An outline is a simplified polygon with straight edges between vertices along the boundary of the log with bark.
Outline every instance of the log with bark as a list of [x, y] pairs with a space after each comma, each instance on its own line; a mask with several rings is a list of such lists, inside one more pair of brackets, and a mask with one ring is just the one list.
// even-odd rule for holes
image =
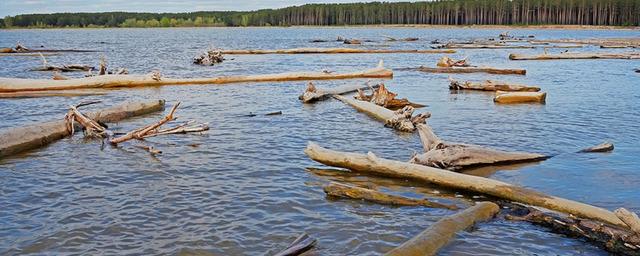
[[[360, 89], [368, 88], [368, 85], [350, 84], [333, 88], [325, 89], [319, 89], [311, 82], [309, 82], [305, 91], [299, 98], [303, 103], [311, 103], [317, 101], [322, 100], [329, 97], [333, 95], [340, 95], [356, 91]], [[378, 85], [373, 86], [377, 87]]]
[[[53, 121], [30, 125], [23, 127], [11, 128], [0, 131], [0, 158], [46, 145], [54, 141], [70, 135], [67, 124], [64, 120], [55, 120]], [[104, 123], [116, 122], [131, 117], [141, 115], [158, 111], [164, 109], [164, 100], [154, 100], [149, 101], [129, 103], [86, 114], [85, 115], [93, 120]], [[80, 129], [79, 126], [74, 129]]]
[[313, 80], [347, 79], [358, 78], [389, 78], [393, 77], [393, 72], [380, 65], [376, 68], [362, 71], [347, 73], [305, 72], [258, 75], [238, 76], [225, 76], [206, 78], [187, 78], [183, 79], [169, 78], [162, 77], [160, 73], [156, 72], [146, 75], [111, 75], [95, 76], [77, 79], [59, 80], [37, 79], [0, 78], [0, 92], [18, 92], [31, 91], [64, 90], [98, 88], [129, 87], [172, 85], [215, 84], [243, 83], [248, 82], [265, 82], [288, 81]]
[[397, 247], [385, 254], [391, 256], [413, 256], [434, 255], [452, 239], [454, 238], [457, 232], [468, 229], [476, 223], [492, 219], [500, 209], [499, 206], [491, 202], [479, 202], [473, 206], [453, 215], [445, 217], [433, 224], [428, 228], [408, 241]]
[[579, 153], [583, 153], [600, 152], [608, 152], [613, 151], [614, 147], [614, 146], [612, 143], [608, 142], [604, 142], [600, 144], [592, 147], [591, 147], [580, 150]]
[[578, 216], [584, 218], [597, 220], [625, 228], [629, 227], [623, 222], [611, 211], [601, 208], [578, 202], [549, 195], [533, 190], [516, 186], [503, 182], [486, 178], [458, 173], [436, 168], [415, 164], [379, 158], [372, 153], [362, 154], [336, 151], [323, 148], [314, 143], [310, 142], [304, 152], [312, 159], [323, 164], [330, 166], [349, 169], [356, 172], [361, 172], [396, 178], [411, 179], [457, 189], [480, 193], [508, 200], [541, 207]]
[[375, 104], [371, 102], [348, 98], [338, 95], [334, 95], [335, 98], [351, 106], [357, 110], [365, 113], [385, 123], [385, 126], [393, 128], [399, 131], [407, 132], [411, 132], [415, 131], [415, 124], [424, 123], [426, 119], [430, 116], [430, 113], [423, 113], [413, 116], [414, 108], [410, 106], [405, 107], [396, 111], [393, 111]]
[[484, 73], [504, 75], [526, 75], [526, 70], [522, 69], [506, 69], [486, 67], [434, 67], [436, 68], [430, 67], [421, 66], [417, 68], [405, 68], [399, 70], [415, 70], [423, 72], [432, 73]]
[[571, 59], [640, 59], [640, 53], [635, 52], [621, 53], [573, 53], [565, 52], [567, 53], [553, 54], [530, 55], [518, 54], [513, 53], [509, 55], [509, 60], [548, 60]]
[[496, 95], [494, 98], [494, 102], [499, 103], [505, 104], [522, 103], [540, 103], [544, 104], [546, 100], [546, 92], [542, 92], [520, 91], [514, 92], [496, 91]]
[[541, 91], [539, 87], [508, 83], [508, 82], [497, 81], [487, 80], [482, 82], [462, 81], [450, 79], [449, 90], [469, 90], [492, 91], [525, 91], [534, 92]]
[[429, 50], [413, 49], [367, 49], [345, 48], [294, 48], [292, 49], [262, 50], [222, 50], [222, 54], [242, 55], [240, 54], [351, 54], [374, 53], [424, 53], [428, 54], [433, 53], [455, 53], [455, 50], [435, 50], [427, 49]]
[[309, 250], [313, 248], [317, 242], [317, 240], [308, 236], [305, 232], [299, 236], [286, 248], [282, 251], [273, 256], [295, 256], [300, 255]]
[[406, 106], [411, 106], [414, 108], [418, 108], [425, 107], [425, 105], [410, 102], [407, 98], [400, 99], [396, 99], [397, 94], [387, 90], [383, 83], [381, 83], [376, 86], [377, 88], [370, 87], [372, 94], [366, 95], [363, 90], [357, 89], [358, 94], [354, 97], [359, 100], [371, 102], [377, 105], [393, 110], [404, 108]]
[[426, 199], [421, 200], [399, 196], [391, 195], [374, 190], [335, 182], [331, 182], [331, 183], [323, 187], [324, 192], [329, 196], [343, 198], [356, 199], [368, 201], [380, 204], [399, 206], [421, 206], [437, 208], [441, 208], [453, 210], [458, 209], [458, 207], [454, 205], [449, 205], [430, 201]]
[[471, 65], [467, 62], [466, 58], [461, 60], [454, 60], [448, 57], [448, 56], [444, 56], [440, 58], [437, 63], [437, 67], [471, 67]]

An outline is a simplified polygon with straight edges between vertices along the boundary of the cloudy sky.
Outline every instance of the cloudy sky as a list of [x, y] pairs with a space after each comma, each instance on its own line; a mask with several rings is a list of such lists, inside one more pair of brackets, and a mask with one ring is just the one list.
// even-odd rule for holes
[[[179, 12], [202, 11], [231, 10], [252, 10], [268, 8], [277, 8], [308, 3], [364, 2], [373, 0], [260, 0], [210, 0], [198, 1], [194, 0], [174, 1], [168, 1], [126, 0], [0, 0], [0, 18], [9, 15], [36, 13], [77, 12], [94, 12], [117, 11], [144, 12]], [[397, 2], [402, 0], [387, 0], [385, 1]]]

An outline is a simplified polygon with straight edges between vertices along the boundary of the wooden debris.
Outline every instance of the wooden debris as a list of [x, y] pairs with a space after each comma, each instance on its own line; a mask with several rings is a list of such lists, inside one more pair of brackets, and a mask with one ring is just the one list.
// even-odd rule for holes
[[437, 67], [468, 67], [472, 66], [468, 63], [467, 62], [466, 58], [461, 60], [454, 60], [450, 58], [447, 56], [443, 56], [443, 57], [439, 59], [437, 63]]
[[359, 199], [376, 203], [389, 205], [402, 206], [421, 206], [437, 208], [443, 208], [453, 210], [458, 209], [458, 207], [454, 205], [448, 205], [430, 201], [426, 198], [421, 200], [386, 194], [375, 190], [353, 186], [334, 182], [331, 183], [323, 187], [324, 192], [329, 196], [354, 199]]
[[314, 39], [309, 41], [312, 43], [317, 43], [328, 42], [328, 40], [318, 39]]
[[[624, 208], [619, 208], [613, 212], [617, 215], [620, 220], [621, 220], [630, 227], [630, 229], [638, 235], [640, 236], [640, 219], [637, 214], [628, 210]], [[640, 240], [638, 240], [639, 244], [640, 246]], [[638, 248], [638, 249], [640, 253], [640, 248]]]
[[375, 53], [424, 53], [428, 54], [433, 53], [455, 53], [455, 50], [438, 50], [400, 49], [369, 49], [347, 48], [295, 48], [291, 49], [263, 50], [222, 50], [222, 54], [231, 54], [235, 55], [248, 54], [352, 54]]
[[614, 150], [614, 146], [612, 143], [608, 142], [604, 142], [600, 144], [595, 146], [583, 149], [578, 152], [582, 153], [599, 152], [609, 152]]
[[385, 37], [387, 41], [403, 41], [407, 42], [412, 41], [417, 41], [420, 39], [415, 37], [400, 38], [400, 39], [388, 36], [382, 36]]
[[[63, 120], [54, 120], [54, 121], [14, 128], [4, 129], [0, 131], [0, 157], [4, 157], [46, 145], [54, 141], [70, 135], [66, 122]], [[84, 114], [88, 117], [100, 123], [106, 123], [119, 121], [131, 117], [158, 111], [164, 108], [164, 100], [153, 100], [151, 101], [129, 103], [105, 109], [95, 112]]]
[[396, 99], [397, 94], [387, 90], [383, 83], [376, 85], [377, 89], [371, 87], [372, 93], [371, 95], [366, 95], [363, 90], [357, 89], [358, 93], [355, 98], [362, 101], [368, 101], [380, 106], [393, 110], [401, 109], [406, 106], [411, 106], [415, 108], [420, 108], [425, 106], [420, 104], [410, 102], [407, 98], [400, 99]]
[[69, 110], [65, 117], [66, 126], [68, 131], [70, 135], [74, 135], [75, 131], [75, 122], [79, 123], [83, 128], [84, 133], [85, 137], [94, 138], [103, 138], [107, 136], [107, 128], [93, 119], [86, 116], [80, 112], [77, 108], [79, 106], [70, 106]]
[[530, 49], [535, 48], [535, 46], [527, 45], [516, 45], [496, 44], [447, 44], [440, 46], [439, 46], [435, 48], [454, 49]]
[[62, 80], [36, 79], [0, 78], [0, 92], [13, 92], [34, 91], [57, 90], [85, 89], [94, 88], [129, 87], [150, 86], [173, 85], [214, 84], [225, 84], [234, 83], [257, 82], [294, 81], [307, 80], [322, 80], [341, 79], [364, 78], [390, 78], [394, 75], [392, 71], [380, 65], [376, 68], [357, 72], [345, 73], [328, 74], [324, 72], [305, 72], [274, 74], [260, 75], [236, 76], [226, 76], [207, 78], [198, 78], [178, 79], [161, 77], [160, 72], [147, 75], [108, 75], [88, 77], [76, 79]]
[[469, 90], [492, 91], [522, 91], [535, 92], [540, 91], [540, 87], [529, 86], [509, 83], [505, 82], [488, 80], [481, 82], [461, 81], [450, 79], [449, 90]]
[[27, 91], [24, 92], [0, 93], [0, 98], [11, 98], [16, 99], [27, 98], [50, 97], [76, 97], [81, 96], [102, 95], [106, 95], [108, 92], [100, 91]]
[[516, 186], [503, 182], [482, 177], [463, 174], [426, 166], [380, 158], [371, 153], [367, 154], [361, 154], [335, 151], [323, 148], [314, 143], [310, 142], [304, 152], [312, 159], [323, 164], [330, 166], [349, 169], [356, 172], [370, 173], [383, 176], [417, 180], [447, 187], [480, 193], [526, 204], [543, 207], [561, 212], [572, 214], [584, 218], [598, 220], [623, 227], [628, 227], [615, 214], [605, 209], [574, 201], [544, 194], [537, 191]]
[[402, 69], [405, 70], [415, 70], [423, 72], [432, 73], [484, 73], [506, 75], [512, 75], [510, 74], [519, 75], [526, 75], [526, 70], [522, 69], [505, 69], [485, 67], [436, 67], [436, 68], [420, 66], [420, 67], [416, 68]]
[[212, 66], [218, 63], [222, 63], [225, 59], [221, 51], [219, 50], [215, 50], [211, 49], [207, 51], [206, 51], [195, 57], [194, 56], [193, 63], [196, 64], [201, 65]]
[[476, 145], [453, 143], [446, 142], [437, 137], [427, 122], [416, 125], [424, 149], [424, 153], [415, 155], [410, 161], [411, 163], [449, 170], [460, 170], [466, 168], [490, 165], [511, 164], [516, 163], [542, 161], [549, 157], [539, 154], [520, 152], [510, 152], [492, 149]]
[[473, 206], [453, 215], [445, 217], [433, 224], [427, 229], [411, 239], [387, 253], [384, 255], [393, 256], [411, 256], [434, 255], [452, 239], [457, 232], [467, 229], [475, 224], [475, 223], [492, 219], [500, 209], [495, 203], [487, 202], [479, 202]]
[[299, 236], [286, 248], [282, 251], [274, 255], [275, 256], [295, 256], [300, 255], [314, 247], [317, 242], [317, 240], [310, 237], [305, 233], [304, 233]]
[[636, 52], [622, 53], [574, 53], [564, 52], [566, 53], [554, 54], [528, 55], [518, 54], [513, 53], [509, 55], [509, 60], [548, 60], [571, 59], [640, 59], [640, 53]]
[[545, 103], [546, 99], [546, 92], [540, 92], [520, 91], [514, 92], [496, 91], [496, 95], [494, 98], [494, 102], [499, 103], [505, 104], [520, 103]]
[[44, 71], [65, 72], [84, 71], [88, 71], [93, 69], [93, 67], [91, 66], [79, 64], [73, 64], [57, 66], [55, 65], [49, 65], [45, 57], [41, 52], [39, 55], [41, 58], [43, 63], [42, 66], [43, 67], [31, 69], [33, 71]]
[[206, 131], [210, 129], [207, 124], [196, 124], [195, 125], [193, 121], [189, 121], [174, 127], [161, 130], [153, 131], [150, 132], [141, 136], [141, 138], [146, 138], [153, 137], [161, 135], [176, 134], [180, 134], [193, 133], [202, 132]]
[[50, 56], [54, 56], [61, 55], [58, 53], [4, 53], [0, 52], [0, 57], [31, 57]]
[[158, 150], [151, 146], [143, 145], [135, 145], [135, 146], [144, 150], [148, 152], [152, 155], [162, 154], [162, 151], [160, 150]]
[[153, 124], [137, 129], [117, 138], [112, 138], [110, 141], [111, 144], [116, 144], [124, 142], [133, 139], [142, 139], [146, 137], [150, 137], [156, 133], [158, 133], [157, 129], [164, 124], [175, 119], [174, 114], [177, 108], [181, 104], [179, 103], [175, 104], [167, 115], [159, 121]]
[[334, 95], [335, 98], [351, 106], [357, 110], [365, 113], [381, 121], [385, 122], [385, 126], [393, 128], [400, 131], [409, 132], [415, 131], [415, 125], [424, 121], [431, 114], [427, 113], [421, 113], [413, 117], [414, 108], [410, 106], [405, 107], [396, 111], [393, 111], [375, 104], [371, 102], [348, 98], [338, 95]]
[[[357, 91], [358, 89], [362, 89], [367, 88], [367, 85], [350, 84], [338, 87], [327, 89], [317, 89], [315, 85], [311, 82], [309, 82], [305, 91], [299, 98], [303, 103], [310, 103], [324, 99], [329, 97], [333, 95], [340, 95], [348, 93]], [[377, 87], [378, 85], [373, 86]]]
[[554, 39], [540, 40], [532, 41], [532, 43], [562, 43], [583, 44], [587, 44], [601, 46], [619, 46], [640, 47], [640, 38], [636, 37], [629, 37], [627, 38], [599, 38], [577, 39]]
[[357, 39], [346, 39], [342, 42], [345, 44], [358, 44], [358, 45], [362, 43], [362, 41]]

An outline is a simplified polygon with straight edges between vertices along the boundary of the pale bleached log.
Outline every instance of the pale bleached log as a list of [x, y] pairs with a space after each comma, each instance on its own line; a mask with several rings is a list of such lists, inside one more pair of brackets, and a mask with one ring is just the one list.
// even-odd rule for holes
[[353, 171], [406, 179], [411, 179], [457, 189], [476, 192], [526, 204], [543, 207], [553, 210], [570, 214], [585, 218], [598, 220], [623, 227], [629, 227], [624, 223], [612, 212], [605, 209], [574, 201], [545, 194], [537, 191], [516, 186], [503, 182], [486, 178], [458, 173], [436, 168], [404, 162], [380, 158], [371, 153], [363, 154], [335, 151], [323, 148], [311, 141], [304, 151], [313, 160], [329, 166], [349, 169]]
[[475, 223], [492, 219], [499, 211], [499, 206], [491, 202], [479, 202], [473, 206], [453, 215], [445, 217], [441, 219], [419, 234], [408, 241], [385, 254], [388, 256], [417, 256], [434, 255], [452, 239], [454, 238], [457, 232], [467, 229], [475, 224]]
[[27, 91], [24, 92], [0, 93], [0, 98], [11, 98], [16, 99], [27, 98], [50, 97], [73, 97], [86, 96], [105, 95], [108, 93], [104, 91]]
[[522, 91], [512, 92], [496, 91], [496, 95], [494, 98], [494, 102], [499, 103], [505, 104], [522, 103], [545, 103], [546, 99], [546, 92], [526, 92]]
[[401, 69], [404, 70], [415, 70], [423, 72], [432, 73], [484, 73], [506, 75], [526, 75], [526, 69], [507, 69], [484, 67], [437, 67], [435, 68], [422, 66], [417, 68]]
[[640, 219], [637, 214], [628, 210], [624, 208], [619, 208], [614, 211], [614, 212], [618, 218], [629, 226], [631, 230], [640, 235]]
[[535, 48], [535, 46], [525, 45], [512, 45], [492, 44], [446, 44], [448, 45], [444, 45], [440, 48], [451, 49], [530, 49]]
[[539, 87], [523, 85], [499, 81], [485, 80], [487, 81], [480, 82], [464, 81], [450, 80], [450, 84], [449, 88], [452, 90], [469, 90], [492, 91], [527, 91], [534, 92], [541, 91]]
[[398, 196], [386, 194], [375, 190], [354, 186], [333, 182], [323, 187], [324, 192], [329, 196], [363, 200], [381, 204], [400, 206], [420, 206], [449, 209], [454, 210], [458, 208], [457, 206], [444, 204], [430, 201], [426, 199], [422, 199], [422, 200]]
[[586, 148], [582, 150], [578, 151], [581, 153], [600, 152], [607, 152], [612, 151], [614, 150], [614, 146], [612, 143], [608, 142], [604, 142], [600, 144], [592, 147]]
[[[305, 103], [309, 103], [324, 99], [333, 95], [340, 95], [348, 93], [357, 91], [359, 89], [364, 89], [369, 87], [366, 85], [353, 84], [349, 84], [333, 88], [322, 89], [318, 89], [312, 82], [309, 82], [307, 88], [303, 94], [299, 96], [299, 99]], [[375, 85], [372, 87], [376, 88], [380, 85]]]
[[414, 49], [371, 49], [349, 48], [296, 48], [292, 49], [287, 49], [265, 50], [222, 50], [223, 54], [237, 55], [244, 54], [350, 54], [373, 53], [422, 53], [426, 54], [435, 53], [455, 53], [455, 50], [436, 50], [430, 49], [426, 50]]
[[359, 100], [338, 95], [334, 95], [335, 98], [351, 106], [357, 110], [363, 112], [376, 119], [385, 123], [385, 125], [400, 131], [409, 132], [413, 132], [415, 129], [415, 124], [422, 123], [430, 116], [430, 113], [421, 113], [413, 117], [414, 108], [410, 106], [405, 107], [396, 111], [393, 111], [375, 104], [371, 102]]
[[47, 90], [63, 90], [97, 88], [124, 87], [159, 86], [164, 85], [222, 84], [252, 82], [266, 82], [289, 81], [312, 80], [348, 79], [357, 78], [389, 78], [393, 77], [393, 72], [381, 66], [371, 69], [362, 71], [347, 73], [303, 72], [260, 75], [238, 76], [224, 76], [208, 78], [189, 78], [181, 79], [161, 77], [158, 73], [147, 75], [106, 75], [89, 77], [76, 79], [60, 80], [36, 79], [0, 78], [0, 92], [42, 91]]
[[[27, 125], [19, 127], [0, 130], [0, 157], [4, 157], [28, 150], [40, 147], [67, 136], [71, 133], [61, 115], [58, 120], [42, 123]], [[104, 123], [115, 122], [131, 117], [150, 113], [164, 109], [164, 100], [152, 100], [150, 101], [127, 103], [98, 111], [85, 114], [88, 117], [98, 122]]]
[[571, 59], [640, 59], [640, 53], [634, 52], [630, 52], [628, 53], [571, 53], [549, 54], [531, 55], [517, 54], [513, 53], [509, 55], [509, 60], [548, 60]]
[[158, 128], [164, 124], [175, 119], [174, 115], [177, 108], [180, 104], [178, 101], [171, 109], [167, 115], [157, 122], [152, 124], [132, 131], [120, 137], [110, 139], [110, 143], [115, 145], [115, 144], [124, 142], [133, 139], [141, 139], [145, 137], [145, 136], [149, 137], [149, 133], [153, 131], [157, 131]]

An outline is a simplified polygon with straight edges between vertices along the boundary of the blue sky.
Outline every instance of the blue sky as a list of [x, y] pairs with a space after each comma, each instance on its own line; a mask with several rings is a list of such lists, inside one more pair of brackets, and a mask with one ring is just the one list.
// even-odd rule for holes
[[[76, 12], [94, 12], [117, 11], [142, 12], [186, 12], [197, 11], [252, 10], [268, 8], [277, 8], [308, 3], [338, 3], [373, 1], [371, 0], [277, 0], [219, 0], [197, 1], [193, 0], [177, 1], [158, 1], [130, 0], [0, 0], [0, 18], [9, 15], [37, 13]], [[391, 2], [398, 2], [402, 0], [385, 0]]]

